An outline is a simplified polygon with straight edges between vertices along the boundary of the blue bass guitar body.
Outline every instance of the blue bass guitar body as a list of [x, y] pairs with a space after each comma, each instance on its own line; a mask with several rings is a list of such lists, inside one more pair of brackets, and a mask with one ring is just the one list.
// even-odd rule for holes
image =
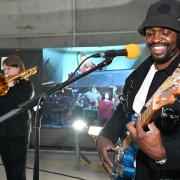
[[118, 152], [115, 154], [113, 166], [112, 172], [113, 176], [111, 179], [112, 180], [131, 180], [135, 177], [136, 171], [136, 158], [137, 148], [136, 144], [132, 144], [130, 148], [123, 152]]
[[[131, 146], [127, 149], [124, 151], [120, 148], [122, 145], [121, 139], [119, 138], [116, 144], [117, 150], [114, 159], [113, 163], [112, 176], [111, 180], [133, 180], [135, 176], [136, 172], [136, 156], [137, 150], [138, 148], [136, 144], [131, 144]], [[131, 121], [135, 121], [137, 120], [137, 116], [136, 115], [132, 115], [131, 119], [133, 120]]]

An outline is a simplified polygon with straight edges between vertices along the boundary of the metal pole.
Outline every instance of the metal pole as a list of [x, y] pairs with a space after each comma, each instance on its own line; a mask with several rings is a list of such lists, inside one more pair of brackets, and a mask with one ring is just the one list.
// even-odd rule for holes
[[80, 153], [79, 140], [79, 133], [76, 129], [75, 131], [75, 140], [76, 154], [76, 169], [79, 170], [80, 170], [81, 166], [80, 157]]

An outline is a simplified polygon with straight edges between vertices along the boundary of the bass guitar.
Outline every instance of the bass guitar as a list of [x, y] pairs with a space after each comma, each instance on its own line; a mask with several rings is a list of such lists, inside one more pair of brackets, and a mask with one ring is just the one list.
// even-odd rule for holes
[[[143, 127], [145, 127], [150, 123], [153, 116], [157, 111], [165, 105], [169, 105], [174, 103], [176, 99], [176, 96], [180, 94], [180, 67], [178, 67], [173, 73], [172, 75], [167, 78], [154, 94], [148, 101], [145, 105], [144, 108], [143, 112], [141, 112], [141, 123]], [[119, 138], [116, 145], [116, 151], [113, 163], [112, 175], [111, 180], [130, 180], [134, 178], [136, 171], [135, 161], [136, 159], [136, 153], [138, 148], [137, 145], [132, 143], [132, 140], [129, 132], [127, 132], [126, 135], [122, 142], [120, 138]], [[132, 119], [132, 120], [136, 120], [138, 116], [134, 115], [133, 114]]]

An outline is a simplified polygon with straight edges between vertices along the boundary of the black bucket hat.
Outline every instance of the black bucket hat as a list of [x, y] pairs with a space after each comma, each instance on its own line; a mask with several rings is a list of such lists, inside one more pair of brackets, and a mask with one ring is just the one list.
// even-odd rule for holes
[[145, 32], [146, 28], [151, 27], [163, 27], [171, 29], [176, 31], [180, 33], [180, 1], [174, 0], [161, 0], [151, 5], [150, 6], [147, 12], [147, 14], [145, 20], [142, 24], [138, 29], [138, 32], [143, 35], [145, 35]]

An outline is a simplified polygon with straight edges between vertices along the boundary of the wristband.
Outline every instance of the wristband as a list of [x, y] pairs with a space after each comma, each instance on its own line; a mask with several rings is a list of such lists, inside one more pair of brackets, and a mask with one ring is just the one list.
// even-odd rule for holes
[[156, 163], [160, 165], [162, 165], [166, 163], [167, 159], [168, 158], [164, 158], [160, 160], [156, 160]]

